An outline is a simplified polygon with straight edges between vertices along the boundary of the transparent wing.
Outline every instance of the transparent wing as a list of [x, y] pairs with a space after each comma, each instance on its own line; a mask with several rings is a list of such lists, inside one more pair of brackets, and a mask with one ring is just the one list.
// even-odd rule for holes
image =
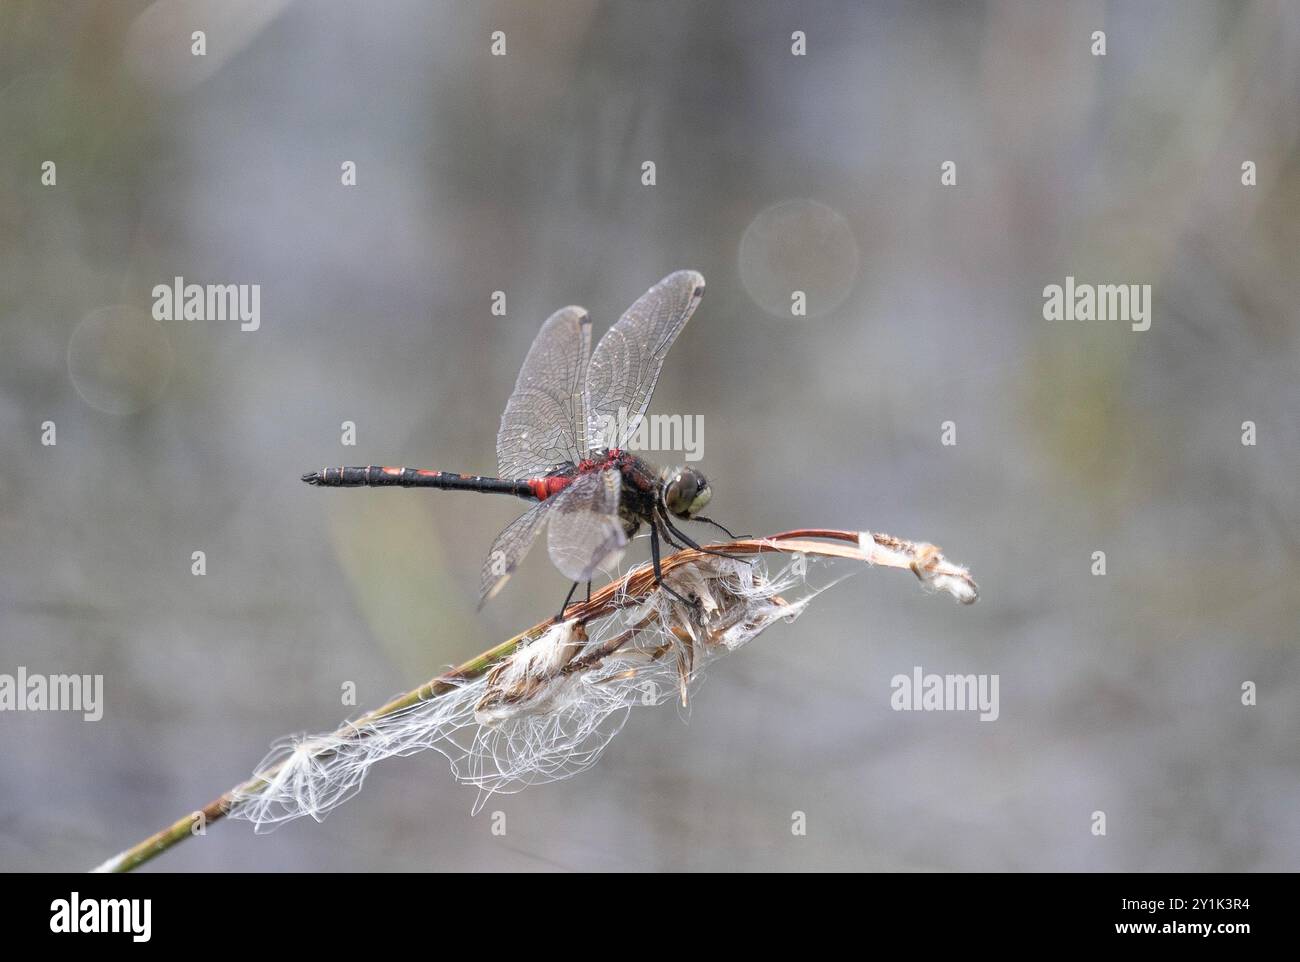
[[698, 304], [704, 290], [704, 278], [696, 271], [682, 270], [668, 275], [634, 303], [600, 340], [591, 359], [587, 375], [587, 428], [588, 450], [625, 446], [639, 424], [648, 406], [667, 352]]
[[479, 600], [479, 607], [499, 592], [509, 577], [523, 560], [540, 531], [553, 502], [549, 499], [537, 503], [508, 526], [497, 536], [482, 567]]
[[535, 339], [520, 371], [516, 385], [503, 414], [497, 440], [498, 473], [501, 478], [515, 479], [543, 475], [559, 465], [578, 462], [586, 451], [585, 437], [586, 423], [584, 390], [590, 347], [590, 318], [583, 308], [572, 306], [557, 311], [544, 324]]
[[616, 563], [627, 540], [618, 511], [622, 477], [616, 468], [579, 475], [571, 484], [554, 497], [555, 504], [549, 513], [548, 550], [553, 563], [567, 577], [577, 582], [589, 581], [599, 569]]

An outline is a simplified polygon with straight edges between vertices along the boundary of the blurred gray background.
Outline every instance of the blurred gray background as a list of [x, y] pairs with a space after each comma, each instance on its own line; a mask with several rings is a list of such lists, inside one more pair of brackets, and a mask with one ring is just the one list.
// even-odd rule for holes
[[[1282, 3], [985, 4], [593, 3], [8, 3], [0, 20], [0, 671], [103, 673], [106, 716], [0, 713], [0, 867], [86, 869], [240, 782], [281, 734], [326, 730], [551, 613], [566, 586], [540, 551], [481, 616], [474, 613], [480, 559], [518, 503], [435, 491], [313, 491], [297, 477], [324, 464], [379, 462], [490, 474], [499, 415], [536, 328], [559, 305], [583, 303], [601, 330], [656, 279], [681, 266], [701, 270], [709, 292], [668, 360], [652, 411], [701, 415], [715, 516], [740, 532], [862, 526], [938, 543], [979, 580], [983, 598], [970, 609], [924, 594], [909, 573], [865, 570], [710, 671], [686, 724], [672, 707], [635, 711], [598, 766], [577, 778], [489, 802], [509, 819], [502, 838], [434, 753], [379, 764], [362, 793], [321, 824], [298, 822], [259, 838], [244, 823], [222, 824], [150, 864], [157, 869], [468, 869], [1293, 870], [1300, 868], [1297, 434], [1300, 270], [1300, 7]], [[1000, 674], [1001, 718], [891, 712], [889, 679], [913, 669]], [[261, 330], [241, 333], [236, 322], [152, 322], [152, 287], [179, 274], [189, 282], [261, 284]], [[1153, 325], [1044, 321], [1042, 289], [1066, 279], [1154, 285]], [[791, 317], [782, 291], [807, 290], [811, 316]], [[507, 57], [489, 56], [491, 31], [507, 33]], [[358, 684], [357, 710], [338, 703], [345, 680]], [[358, 446], [340, 446], [342, 421], [357, 422]], [[358, 186], [340, 186], [340, 163], [357, 163]], [[189, 54], [194, 29], [207, 31], [207, 57]], [[57, 187], [40, 185], [42, 161], [57, 161]], [[938, 185], [944, 160], [957, 163], [957, 187]], [[1241, 706], [1245, 680], [1259, 684], [1259, 706]], [[57, 422], [57, 446], [40, 445], [42, 421]], [[207, 552], [207, 576], [190, 575], [192, 551]], [[939, 445], [944, 420], [957, 422], [957, 446]], [[1107, 812], [1108, 836], [1090, 834], [1093, 811]], [[1240, 184], [1244, 160], [1258, 165], [1258, 187]], [[507, 291], [508, 316], [489, 312], [496, 289]], [[807, 812], [808, 836], [791, 835], [794, 810]], [[791, 56], [793, 31], [806, 31], [808, 55]], [[1095, 550], [1107, 552], [1107, 576], [1089, 574]], [[1244, 420], [1258, 424], [1258, 445], [1240, 444]], [[644, 160], [657, 163], [657, 186], [640, 185]], [[1107, 56], [1089, 53], [1096, 29], [1107, 32]]]

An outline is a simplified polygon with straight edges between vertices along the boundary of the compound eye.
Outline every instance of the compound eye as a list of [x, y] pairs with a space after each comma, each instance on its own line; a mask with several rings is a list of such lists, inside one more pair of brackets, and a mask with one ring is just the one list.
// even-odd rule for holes
[[711, 498], [711, 490], [707, 483], [704, 483], [698, 490], [686, 512], [687, 517], [693, 518], [706, 507]]
[[665, 505], [672, 514], [685, 517], [698, 493], [698, 482], [691, 474], [684, 472], [676, 472], [670, 479], [664, 488], [664, 497]]

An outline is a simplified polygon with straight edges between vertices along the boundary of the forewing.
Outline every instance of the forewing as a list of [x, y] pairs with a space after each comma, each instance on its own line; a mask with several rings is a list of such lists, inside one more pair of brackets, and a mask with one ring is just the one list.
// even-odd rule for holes
[[554, 497], [555, 503], [549, 515], [548, 548], [553, 563], [567, 577], [577, 582], [590, 581], [599, 569], [616, 563], [627, 540], [618, 511], [622, 477], [616, 468], [581, 475]]
[[698, 304], [704, 290], [704, 278], [696, 271], [684, 270], [668, 275], [634, 303], [600, 340], [591, 359], [587, 377], [587, 428], [588, 450], [625, 446], [639, 424], [648, 406], [667, 352]]
[[552, 504], [549, 499], [537, 503], [508, 526], [497, 536], [482, 567], [479, 607], [500, 591], [506, 581], [522, 561], [540, 531]]
[[557, 311], [544, 324], [535, 339], [520, 371], [516, 385], [503, 414], [497, 440], [498, 473], [501, 478], [515, 479], [543, 475], [559, 465], [578, 462], [585, 454], [586, 417], [584, 391], [590, 348], [590, 318], [583, 308], [571, 306]]

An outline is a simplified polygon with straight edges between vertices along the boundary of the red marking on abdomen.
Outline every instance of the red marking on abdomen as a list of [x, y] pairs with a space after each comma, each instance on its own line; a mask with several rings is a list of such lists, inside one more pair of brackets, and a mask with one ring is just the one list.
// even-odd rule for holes
[[384, 474], [391, 475], [399, 475], [403, 472], [401, 467], [395, 467], [383, 466], [381, 469]]
[[532, 494], [538, 501], [543, 501], [561, 491], [572, 482], [572, 478], [567, 476], [554, 476], [549, 477], [529, 479], [527, 483]]

